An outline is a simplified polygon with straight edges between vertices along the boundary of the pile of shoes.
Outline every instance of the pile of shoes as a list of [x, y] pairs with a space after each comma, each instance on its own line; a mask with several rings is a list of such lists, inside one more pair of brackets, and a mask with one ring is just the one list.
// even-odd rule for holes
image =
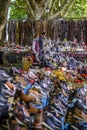
[[86, 130], [87, 128], [87, 110], [86, 97], [86, 93], [84, 92], [86, 92], [84, 88], [78, 88], [73, 91], [73, 95], [72, 98], [69, 99], [68, 110], [67, 117], [65, 125], [65, 128], [68, 129], [75, 130], [76, 129], [81, 130], [79, 129]]
[[68, 94], [66, 97], [63, 93], [59, 93], [55, 95], [54, 98], [54, 102], [50, 104], [48, 111], [45, 111], [46, 115], [45, 113], [45, 118], [43, 124], [45, 126], [51, 130], [65, 129], [64, 128], [64, 126], [67, 112], [68, 106]]
[[[0, 71], [1, 77], [2, 75], [0, 82], [0, 114], [0, 124], [2, 124], [5, 119], [6, 121], [6, 117], [11, 119], [8, 120], [12, 120], [14, 118], [18, 125], [26, 126], [26, 125], [30, 128], [41, 128], [43, 117], [43, 109], [49, 104], [49, 100], [50, 92], [54, 90], [53, 89], [54, 87], [52, 82], [49, 77], [48, 77], [41, 73], [37, 73], [37, 75], [30, 71], [27, 73], [23, 73], [23, 71], [14, 67], [8, 72], [7, 73], [5, 69], [1, 69]], [[11, 76], [9, 75], [13, 75], [13, 77]]]
[[[4, 128], [4, 123], [9, 129], [16, 130], [20, 129], [20, 127], [25, 127], [25, 130], [30, 129], [40, 129], [42, 130], [44, 128], [52, 130], [63, 130], [67, 128], [67, 127], [73, 130], [76, 127], [85, 127], [85, 129], [87, 124], [86, 116], [87, 112], [86, 97], [86, 90], [82, 87], [81, 89], [81, 84], [86, 81], [86, 77], [87, 73], [86, 68], [85, 66], [84, 68], [82, 62], [78, 61], [73, 58], [65, 58], [64, 55], [58, 54], [60, 55], [54, 54], [52, 55], [54, 58], [53, 63], [49, 56], [45, 58], [49, 58], [47, 67], [34, 69], [33, 68], [28, 70], [30, 71], [25, 71], [20, 68], [13, 67], [9, 70], [6, 70], [2, 68], [0, 70], [0, 126]], [[80, 86], [76, 87], [76, 89], [74, 85], [76, 82], [76, 84], [80, 83]], [[16, 128], [12, 128], [13, 124]], [[81, 75], [85, 73], [85, 76]], [[74, 124], [75, 121], [75, 126]]]

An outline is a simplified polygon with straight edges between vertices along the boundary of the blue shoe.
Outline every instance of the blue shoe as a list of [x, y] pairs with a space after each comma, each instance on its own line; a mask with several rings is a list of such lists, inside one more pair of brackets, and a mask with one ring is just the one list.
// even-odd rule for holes
[[49, 118], [48, 117], [45, 121], [49, 127], [50, 126], [53, 130], [60, 130], [60, 127], [55, 126], [55, 125], [51, 119]]
[[78, 100], [77, 102], [77, 106], [81, 109], [87, 114], [87, 105], [86, 104], [81, 101], [83, 100]]
[[50, 107], [56, 112], [62, 116], [64, 116], [64, 114], [58, 109], [53, 106]]
[[0, 105], [2, 103], [3, 104], [7, 104], [7, 101], [2, 99], [0, 99]]
[[1, 92], [2, 96], [3, 94], [9, 96], [14, 96], [14, 94], [10, 91], [6, 89], [2, 89]]
[[52, 119], [56, 122], [60, 124], [62, 124], [62, 122], [61, 118], [55, 116], [55, 114], [50, 112], [47, 112], [47, 117], [51, 118]]
[[65, 107], [68, 107], [68, 102], [66, 102], [63, 98], [59, 97], [60, 100]]

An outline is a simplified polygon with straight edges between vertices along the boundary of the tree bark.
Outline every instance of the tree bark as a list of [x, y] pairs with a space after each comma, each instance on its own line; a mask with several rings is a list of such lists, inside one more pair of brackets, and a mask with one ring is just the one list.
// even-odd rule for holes
[[7, 16], [8, 10], [10, 4], [10, 0], [0, 0], [0, 45], [1, 43], [2, 33], [5, 26], [7, 20]]

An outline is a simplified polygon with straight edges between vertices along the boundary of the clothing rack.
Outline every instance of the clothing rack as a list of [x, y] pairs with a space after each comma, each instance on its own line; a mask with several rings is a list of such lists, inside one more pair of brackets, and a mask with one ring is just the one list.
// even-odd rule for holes
[[[7, 32], [9, 36], [8, 41], [12, 43], [12, 42], [17, 44], [24, 45], [31, 45], [33, 38], [34, 34], [37, 33], [41, 34], [44, 30], [46, 33], [48, 39], [50, 37], [53, 41], [54, 39], [57, 40], [59, 36], [61, 41], [62, 39], [62, 42], [65, 38], [69, 41], [74, 41], [75, 38], [77, 38], [78, 43], [82, 41], [83, 39], [86, 44], [87, 44], [87, 20], [85, 18], [81, 20], [81, 19], [77, 18], [79, 19], [73, 18], [75, 19], [70, 18], [62, 19], [63, 18], [56, 20], [40, 21], [42, 20], [38, 21], [32, 21], [29, 19], [30, 20], [18, 19], [13, 19], [7, 22], [8, 26], [8, 32]], [[15, 28], [14, 29], [14, 30], [11, 29]], [[7, 35], [6, 33], [5, 36]], [[5, 28], [6, 30], [6, 27]], [[22, 30], [24, 31], [21, 31]]]

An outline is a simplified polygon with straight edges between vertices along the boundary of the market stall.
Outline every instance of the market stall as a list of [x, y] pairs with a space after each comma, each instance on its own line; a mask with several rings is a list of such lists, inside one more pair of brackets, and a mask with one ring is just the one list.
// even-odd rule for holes
[[[0, 103], [4, 105], [0, 105], [2, 109], [0, 117], [1, 128], [5, 128], [4, 123], [6, 124], [7, 128], [13, 129], [13, 126], [17, 127], [21, 129], [23, 128], [27, 130], [31, 129], [50, 130], [56, 130], [60, 129], [62, 130], [67, 129], [80, 128], [85, 129], [86, 127], [87, 106], [86, 105], [87, 100], [86, 95], [87, 89], [86, 91], [87, 79], [87, 71], [86, 62], [83, 63], [82, 57], [80, 55], [78, 61], [76, 55], [79, 55], [80, 52], [67, 52], [63, 52], [61, 51], [57, 52], [53, 50], [53, 53], [51, 52], [44, 53], [44, 62], [41, 64], [43, 65], [37, 64], [37, 68], [32, 65], [35, 63], [30, 61], [32, 60], [28, 60], [28, 61], [25, 67], [12, 67], [7, 70], [2, 68], [0, 70], [0, 81], [1, 85], [0, 94]], [[86, 52], [83, 53], [87, 56]], [[29, 61], [30, 63], [29, 65], [28, 63]]]

